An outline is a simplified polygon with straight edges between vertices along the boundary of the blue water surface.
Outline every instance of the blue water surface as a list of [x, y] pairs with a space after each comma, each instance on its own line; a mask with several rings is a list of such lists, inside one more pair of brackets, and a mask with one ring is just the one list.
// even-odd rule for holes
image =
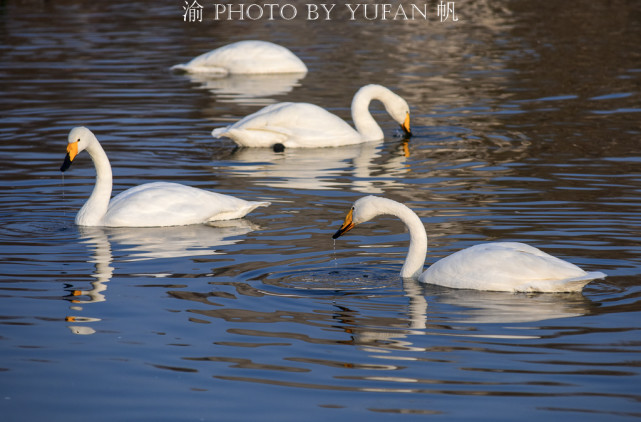
[[[213, 21], [213, 4], [203, 4], [203, 22], [185, 22], [182, 2], [6, 2], [0, 8], [2, 39], [0, 46], [0, 153], [2, 160], [0, 195], [0, 411], [3, 420], [299, 421], [304, 420], [526, 420], [631, 420], [641, 417], [641, 254], [640, 89], [638, 42], [641, 35], [641, 7], [635, 3], [579, 2], [562, 6], [529, 2], [454, 2], [459, 20], [441, 22], [431, 2], [429, 20], [368, 20], [337, 12], [330, 21], [269, 19]], [[409, 243], [403, 224], [384, 215], [335, 241], [331, 238], [354, 200], [372, 193], [409, 204], [425, 224], [429, 240], [428, 263], [475, 243], [499, 240], [526, 242], [589, 270], [608, 274], [576, 294], [516, 294], [455, 290], [423, 285], [397, 277]], [[197, 226], [141, 229], [77, 227], [73, 219], [92, 189], [95, 173], [89, 155], [81, 153], [64, 177], [59, 173], [70, 128], [87, 125], [104, 146], [114, 171], [114, 193], [148, 181], [164, 180], [272, 203], [240, 220]], [[386, 85], [411, 105], [413, 138], [407, 141], [379, 103], [370, 108], [386, 134], [383, 141], [322, 150], [237, 149], [231, 140], [211, 138], [210, 131], [278, 101], [305, 101], [323, 106], [351, 123], [350, 104], [356, 89], [371, 82]], [[247, 39], [269, 40], [291, 48], [310, 68], [305, 77], [211, 78], [174, 73], [168, 68], [226, 43]]]

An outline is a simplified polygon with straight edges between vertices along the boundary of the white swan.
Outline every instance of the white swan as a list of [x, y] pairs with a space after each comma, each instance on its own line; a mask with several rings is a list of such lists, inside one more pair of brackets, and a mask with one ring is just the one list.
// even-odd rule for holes
[[94, 134], [86, 127], [76, 127], [71, 130], [68, 137], [67, 154], [60, 169], [63, 172], [67, 170], [78, 153], [86, 149], [93, 161], [96, 169], [96, 184], [90, 197], [78, 213], [75, 220], [76, 224], [83, 226], [129, 227], [173, 226], [205, 223], [203, 222], [241, 218], [258, 206], [268, 206], [270, 202], [252, 202], [226, 195], [174, 183], [159, 182], [140, 185], [129, 189], [110, 199], [112, 188], [112, 174], [110, 164], [106, 154]]
[[418, 278], [420, 282], [455, 288], [494, 291], [529, 292], [568, 292], [579, 291], [591, 280], [606, 277], [602, 272], [586, 272], [573, 264], [552, 256], [526, 244], [513, 242], [501, 242], [480, 244], [461, 250], [434, 263], [424, 273], [422, 270], [427, 250], [427, 236], [423, 225], [419, 217], [405, 205], [389, 199], [372, 196], [366, 196], [356, 201], [347, 215], [343, 224], [333, 236], [334, 240], [357, 225], [382, 214], [391, 214], [401, 219], [410, 232], [410, 244], [407, 257], [401, 271], [401, 277]]
[[216, 74], [222, 76], [230, 74], [262, 74], [285, 73], [307, 73], [307, 66], [288, 49], [279, 45], [270, 42], [254, 40], [248, 40], [229, 44], [198, 56], [187, 63], [173, 66], [171, 70], [180, 70], [193, 73], [199, 73]]
[[216, 138], [225, 137], [230, 138], [239, 145], [245, 147], [272, 147], [279, 145], [290, 148], [334, 147], [372, 141], [382, 140], [385, 135], [370, 113], [368, 108], [372, 99], [381, 101], [392, 118], [399, 123], [407, 136], [411, 135], [410, 126], [410, 110], [406, 100], [381, 85], [370, 84], [360, 88], [354, 96], [351, 107], [352, 117], [356, 130], [339, 117], [318, 106], [307, 103], [281, 103], [270, 105], [244, 118], [230, 126], [214, 129], [211, 134]]

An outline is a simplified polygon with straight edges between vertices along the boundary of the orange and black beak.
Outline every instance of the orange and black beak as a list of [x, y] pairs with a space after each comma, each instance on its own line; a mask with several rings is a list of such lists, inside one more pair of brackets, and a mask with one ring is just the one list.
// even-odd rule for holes
[[64, 161], [60, 168], [60, 171], [63, 172], [67, 170], [71, 165], [73, 160], [78, 153], [78, 141], [71, 143], [68, 144], [67, 151]]
[[331, 238], [336, 239], [347, 232], [352, 229], [355, 225], [353, 222], [353, 214], [354, 208], [352, 207], [345, 218], [345, 220], [341, 227], [339, 229]]
[[410, 116], [409, 111], [406, 115], [406, 117], [401, 127], [403, 131], [404, 136], [407, 137], [411, 137], [412, 135], [410, 125]]

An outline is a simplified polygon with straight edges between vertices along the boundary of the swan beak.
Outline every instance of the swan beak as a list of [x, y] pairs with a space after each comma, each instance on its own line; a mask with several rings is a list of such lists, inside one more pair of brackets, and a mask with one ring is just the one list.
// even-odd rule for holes
[[71, 165], [73, 160], [78, 153], [78, 141], [68, 144], [67, 151], [64, 161], [60, 168], [60, 171], [63, 172], [67, 170]]
[[411, 137], [412, 135], [410, 125], [410, 116], [409, 111], [407, 114], [406, 112], [406, 117], [401, 127], [405, 136], [407, 137]]
[[331, 238], [336, 239], [347, 232], [352, 229], [355, 225], [352, 218], [353, 216], [353, 207], [348, 213], [346, 217], [344, 222], [340, 228]]

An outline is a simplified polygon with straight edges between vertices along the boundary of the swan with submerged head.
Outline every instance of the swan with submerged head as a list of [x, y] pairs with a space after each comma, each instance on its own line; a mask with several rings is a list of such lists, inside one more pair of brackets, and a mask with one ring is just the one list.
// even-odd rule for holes
[[307, 67], [301, 60], [288, 49], [282, 46], [269, 42], [257, 40], [246, 40], [232, 43], [218, 48], [194, 58], [186, 64], [175, 65], [171, 69], [194, 73], [201, 73], [225, 76], [229, 74], [252, 74], [307, 73]]
[[384, 139], [384, 133], [369, 111], [370, 101], [377, 100], [382, 102], [387, 112], [401, 127], [406, 136], [411, 136], [410, 123], [410, 108], [404, 99], [387, 88], [380, 85], [371, 84], [361, 87], [354, 96], [351, 107], [352, 118], [356, 129], [353, 128], [341, 118], [318, 106], [307, 103], [293, 103], [289, 102], [273, 104], [245, 117], [232, 125], [212, 130], [212, 136], [216, 138], [225, 137], [230, 138], [241, 147], [304, 148], [335, 147]]
[[94, 134], [86, 127], [76, 127], [71, 130], [68, 137], [67, 153], [60, 169], [63, 173], [70, 167], [77, 154], [84, 150], [88, 152], [94, 163], [96, 171], [96, 181], [92, 194], [78, 213], [75, 219], [76, 224], [83, 226], [128, 227], [143, 227], [176, 226], [205, 223], [210, 221], [227, 220], [240, 218], [260, 206], [269, 206], [270, 202], [259, 202], [247, 201], [230, 196], [175, 183], [162, 182], [148, 183], [131, 188], [110, 199], [112, 190], [112, 173], [110, 164], [106, 154]]
[[591, 280], [606, 277], [603, 272], [587, 272], [575, 265], [550, 255], [530, 245], [514, 242], [498, 242], [479, 244], [454, 253], [436, 262], [423, 272], [423, 268], [427, 249], [427, 237], [425, 229], [419, 217], [408, 206], [383, 197], [367, 196], [356, 201], [348, 213], [343, 224], [333, 237], [335, 239], [346, 233], [356, 225], [366, 222], [379, 215], [386, 214], [398, 217], [406, 226], [410, 235], [410, 244], [408, 253], [400, 275], [405, 278], [417, 278], [420, 282], [454, 288], [493, 291], [528, 292], [578, 292]]

